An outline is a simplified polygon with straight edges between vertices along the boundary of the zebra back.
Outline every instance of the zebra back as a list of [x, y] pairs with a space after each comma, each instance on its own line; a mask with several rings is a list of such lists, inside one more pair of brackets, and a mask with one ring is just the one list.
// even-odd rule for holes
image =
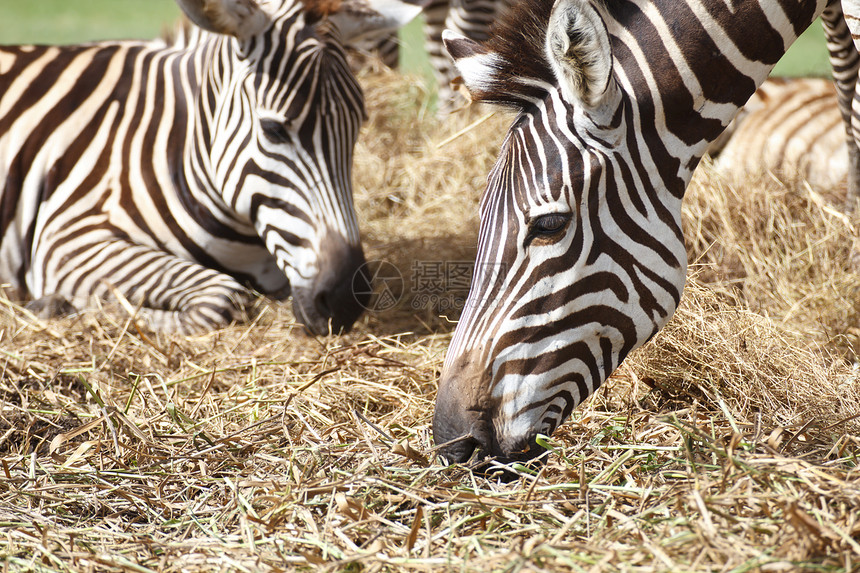
[[771, 173], [785, 181], [802, 181], [822, 190], [847, 186], [849, 168], [847, 138], [834, 84], [831, 80], [819, 78], [774, 78], [767, 81], [761, 86], [721, 136], [709, 148], [709, 153], [714, 159], [714, 167], [721, 174], [731, 180], [741, 182], [750, 177]]

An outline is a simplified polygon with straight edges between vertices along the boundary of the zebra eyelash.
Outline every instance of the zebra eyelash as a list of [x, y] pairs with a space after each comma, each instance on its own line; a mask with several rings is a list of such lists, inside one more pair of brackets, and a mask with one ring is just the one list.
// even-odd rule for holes
[[286, 122], [273, 118], [262, 118], [260, 121], [260, 125], [263, 133], [270, 142], [275, 143], [287, 143], [291, 141], [290, 135], [288, 132]]
[[570, 213], [548, 213], [531, 218], [528, 223], [528, 230], [525, 243], [526, 248], [536, 239], [540, 239], [541, 244], [548, 244], [554, 242], [560, 238], [563, 233], [568, 227], [572, 217]]

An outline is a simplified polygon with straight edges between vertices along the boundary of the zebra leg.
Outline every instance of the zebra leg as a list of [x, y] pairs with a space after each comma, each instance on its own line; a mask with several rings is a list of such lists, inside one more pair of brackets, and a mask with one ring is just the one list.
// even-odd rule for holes
[[477, 42], [485, 42], [489, 37], [489, 31], [493, 21], [512, 5], [515, 0], [432, 0], [430, 5], [425, 9], [426, 48], [435, 72], [438, 84], [438, 103], [440, 115], [445, 115], [466, 105], [466, 97], [452, 87], [456, 74], [451, 59], [445, 52], [441, 36], [443, 30], [448, 29]]
[[389, 68], [394, 69], [398, 67], [399, 63], [400, 42], [397, 32], [391, 32], [377, 42], [376, 51], [380, 60]]
[[[425, 47], [437, 82], [437, 101], [440, 115], [445, 115], [454, 109], [455, 93], [452, 88], [451, 83], [455, 75], [452, 63], [444, 48], [441, 36], [446, 24], [446, 19], [451, 5], [449, 0], [431, 0], [424, 10]], [[458, 103], [462, 105], [465, 100], [461, 97]]]
[[860, 20], [860, 0], [832, 0], [821, 16], [827, 42], [837, 95], [838, 104], [846, 129], [849, 163], [847, 208], [853, 211], [860, 196], [860, 84], [857, 79], [860, 72]]
[[391, 69], [396, 69], [399, 64], [400, 42], [398, 34], [396, 31], [387, 34], [379, 38], [371, 38], [365, 41], [360, 41], [349, 47], [348, 53], [350, 60], [350, 65], [353, 70], [360, 69], [368, 63], [368, 58], [376, 58], [386, 66]]
[[187, 335], [205, 333], [228, 325], [233, 322], [243, 322], [247, 317], [244, 310], [251, 302], [251, 294], [228, 276], [202, 267], [188, 269], [188, 283], [184, 285], [177, 285], [174, 299], [165, 301], [168, 309], [157, 308], [144, 305], [137, 312], [137, 316], [142, 319], [149, 328], [155, 331]]
[[137, 316], [152, 330], [168, 333], [191, 334], [211, 331], [244, 317], [243, 307], [251, 301], [251, 294], [233, 278], [225, 274], [157, 249], [120, 240], [111, 240], [92, 244], [63, 259], [60, 265], [46, 264], [43, 284], [53, 286], [42, 300], [58, 296], [67, 297], [78, 309], [89, 305], [91, 297], [107, 300], [126, 299], [137, 311]]

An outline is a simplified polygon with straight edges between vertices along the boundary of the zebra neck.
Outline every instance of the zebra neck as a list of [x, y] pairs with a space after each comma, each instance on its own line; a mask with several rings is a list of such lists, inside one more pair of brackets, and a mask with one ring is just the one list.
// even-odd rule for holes
[[675, 179], [669, 189], [675, 194], [683, 194], [696, 166], [710, 143], [715, 140], [767, 76], [786, 50], [813, 21], [827, 1], [770, 3], [757, 0], [737, 0], [732, 3], [666, 0], [653, 0], [649, 2], [619, 2], [608, 5], [608, 22], [616, 65], [615, 74], [624, 92], [629, 95], [642, 136], [664, 179]]
[[[251, 223], [237, 212], [234, 198], [225, 195], [223, 175], [219, 176], [219, 169], [223, 170], [227, 167], [218, 158], [225, 151], [218, 148], [216, 136], [229, 122], [234, 105], [240, 109], [244, 104], [232, 101], [234, 94], [230, 80], [235, 74], [235, 52], [232, 39], [220, 37], [203, 32], [199, 37], [197, 45], [193, 47], [193, 57], [188, 60], [188, 83], [184, 94], [188, 113], [185, 145], [181, 149], [182, 157], [177, 163], [174, 171], [177, 188], [181, 201], [190, 215], [214, 232], [213, 226], [226, 226], [234, 231], [249, 235], [256, 235]], [[241, 137], [242, 125], [234, 125], [235, 137]]]

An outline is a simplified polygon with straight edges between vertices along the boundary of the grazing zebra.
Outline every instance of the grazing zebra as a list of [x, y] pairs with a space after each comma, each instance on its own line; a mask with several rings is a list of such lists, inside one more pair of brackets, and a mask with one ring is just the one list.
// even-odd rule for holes
[[831, 189], [846, 185], [849, 171], [847, 141], [843, 119], [838, 104], [834, 83], [830, 80], [818, 78], [774, 78], [766, 81], [757, 91], [718, 139], [709, 146], [708, 152], [714, 160], [714, 169], [730, 181], [743, 182], [752, 175], [772, 173], [786, 181], [803, 181], [818, 189]]
[[[503, 461], [528, 459], [541, 452], [536, 434], [551, 434], [613, 371], [629, 353], [649, 339], [668, 321], [678, 305], [685, 282], [687, 259], [681, 223], [681, 204], [687, 186], [702, 155], [768, 75], [790, 44], [826, 9], [826, 0], [801, 2], [769, 0], [593, 0], [520, 0], [485, 45], [446, 32], [444, 42], [474, 99], [503, 105], [517, 111], [482, 199], [477, 259], [468, 301], [454, 334], [439, 383], [433, 429], [441, 455], [450, 461], [467, 461], [475, 450]], [[831, 23], [842, 17], [838, 3], [828, 7]]]
[[15, 46], [0, 48], [0, 179], [3, 183], [0, 213], [0, 281], [10, 284], [14, 296], [34, 298], [33, 308], [45, 310], [89, 305], [91, 297], [119, 296], [135, 304], [154, 329], [184, 333], [205, 331], [234, 319], [248, 296], [246, 286], [277, 297], [293, 296], [296, 318], [316, 334], [348, 329], [363, 310], [353, 291], [368, 291], [365, 274], [357, 272], [365, 262], [352, 200], [351, 177], [352, 153], [365, 112], [362, 91], [348, 67], [342, 45], [376, 30], [388, 31], [418, 14], [421, 8], [392, 1], [380, 2], [386, 13], [358, 0], [340, 5], [327, 1], [177, 0], [195, 27], [175, 43], [106, 42], [67, 47]]

